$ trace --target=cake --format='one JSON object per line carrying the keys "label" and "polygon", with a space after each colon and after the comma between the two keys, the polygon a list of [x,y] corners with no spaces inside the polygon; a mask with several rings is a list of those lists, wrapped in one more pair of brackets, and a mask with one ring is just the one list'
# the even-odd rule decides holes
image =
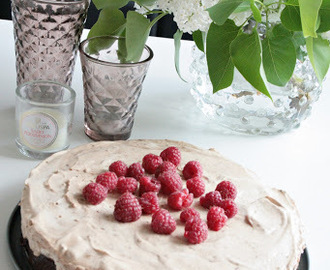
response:
{"label": "cake", "polygon": [[[33,169],[25,183],[21,201],[22,233],[34,255],[43,256],[53,261],[57,270],[68,269],[90,270],[117,269],[220,269],[224,270],[239,269],[297,269],[300,257],[304,249],[303,229],[296,206],[285,191],[265,187],[252,172],[233,162],[224,158],[213,149],[205,150],[183,142],[164,140],[130,140],[126,141],[92,143],[52,155]],[[128,164],[140,162],[145,155],[151,153],[158,155],[169,146],[174,146],[180,149],[182,157],[178,170],[181,174],[184,165],[190,160],[198,160],[203,167],[203,176],[206,186],[206,192],[214,190],[220,180],[229,179],[237,187],[238,193],[235,201],[238,207],[238,214],[229,220],[220,231],[208,231],[208,237],[203,243],[195,245],[188,243],[184,237],[184,225],[180,220],[180,211],[170,211],[177,222],[177,229],[170,235],[155,234],[150,227],[151,215],[142,215],[140,219],[134,222],[126,223],[118,222],[113,215],[115,203],[121,194],[112,193],[101,203],[97,205],[88,204],[82,195],[83,188],[89,183],[94,181],[97,175],[108,170],[110,163],[121,160]],[[202,219],[206,219],[207,210],[200,206],[199,200],[195,199],[192,206],[200,212]],[[166,207],[161,199],[160,205]]]}

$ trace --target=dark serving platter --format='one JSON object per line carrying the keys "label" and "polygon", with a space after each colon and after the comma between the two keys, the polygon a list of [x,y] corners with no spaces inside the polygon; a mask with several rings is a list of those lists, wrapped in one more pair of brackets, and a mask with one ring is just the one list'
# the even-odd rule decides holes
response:
{"label": "dark serving platter", "polygon": [[[21,220],[20,207],[18,204],[13,211],[10,218],[8,223],[7,234],[8,241],[9,247],[13,262],[17,270],[36,270],[32,266],[29,257],[29,255],[26,249],[25,245],[23,241],[21,229]],[[309,266],[308,253],[306,248],[301,257],[299,266],[297,270],[309,270]]]}

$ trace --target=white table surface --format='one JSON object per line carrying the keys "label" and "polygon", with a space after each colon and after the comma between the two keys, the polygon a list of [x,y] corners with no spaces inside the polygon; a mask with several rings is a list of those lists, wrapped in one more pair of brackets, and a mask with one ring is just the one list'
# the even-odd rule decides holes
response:
{"label": "white table surface", "polygon": [[[175,71],[173,57],[173,39],[149,38],[147,43],[153,50],[155,54],[150,67],[139,102],[131,139],[141,138],[146,139],[152,138],[182,140],[204,148],[215,148],[225,156],[256,172],[266,184],[288,191],[296,203],[306,228],[306,238],[310,261],[311,270],[330,269],[329,247],[330,239],[330,217],[328,208],[330,204],[330,179],[329,175],[330,155],[330,78],[324,83],[323,92],[320,99],[314,107],[311,116],[297,129],[285,134],[267,137],[259,136],[228,135],[204,117],[197,108],[189,90],[189,85],[180,80]],[[0,20],[0,87],[1,91],[0,106],[0,169],[1,173],[0,186],[0,270],[7,270],[14,269],[9,254],[6,237],[7,223],[11,213],[19,200],[24,183],[31,169],[37,165],[39,161],[29,159],[20,154],[14,142],[15,134],[15,124],[14,119],[16,78],[12,22]],[[71,148],[92,141],[84,134],[83,125],[83,90],[80,63],[78,57],[72,87],[77,91],[73,134],[71,140]],[[183,57],[182,63],[184,67],[188,66],[191,42],[184,42],[182,47]]]}

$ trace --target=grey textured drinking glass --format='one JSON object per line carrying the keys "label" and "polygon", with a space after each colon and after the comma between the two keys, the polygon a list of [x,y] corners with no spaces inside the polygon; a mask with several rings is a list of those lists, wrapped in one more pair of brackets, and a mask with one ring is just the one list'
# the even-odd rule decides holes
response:
{"label": "grey textured drinking glass", "polygon": [[[153,51],[147,46],[145,46],[141,57],[137,62],[124,62],[122,55],[123,49],[122,47],[126,40],[123,37],[97,37],[85,40],[81,43],[79,48],[82,67],[84,88],[84,106],[85,132],[92,140],[124,140],[129,138],[130,136],[134,121],[134,117],[137,107],[138,101],[142,88],[142,84],[145,78],[150,62],[153,57]],[[101,48],[94,49],[101,44]]]}
{"label": "grey textured drinking glass", "polygon": [[78,47],[90,0],[12,0],[12,15],[14,27],[15,48],[16,58],[17,85],[34,80],[49,80],[71,85],[73,71]]}

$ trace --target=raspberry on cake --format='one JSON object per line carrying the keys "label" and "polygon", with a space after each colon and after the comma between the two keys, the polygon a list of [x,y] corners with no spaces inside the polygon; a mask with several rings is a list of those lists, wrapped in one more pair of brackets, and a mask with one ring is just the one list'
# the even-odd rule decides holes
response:
{"label": "raspberry on cake", "polygon": [[140,197],[143,193],[148,192],[152,192],[159,193],[160,189],[161,189],[161,185],[160,181],[159,181],[155,178],[147,176],[144,176],[140,178],[140,182],[139,191]]}
{"label": "raspberry on cake", "polygon": [[189,191],[186,189],[181,190],[183,191],[177,191],[170,194],[168,198],[168,205],[171,209],[176,210],[181,210],[190,206],[193,202],[193,194],[189,194]]}
{"label": "raspberry on cake", "polygon": [[117,187],[117,191],[122,194],[126,192],[134,193],[137,190],[138,186],[138,182],[135,178],[129,177],[120,177],[118,178]]}
{"label": "raspberry on cake", "polygon": [[206,195],[201,197],[200,198],[200,203],[203,207],[208,209],[212,206],[219,206],[222,199],[221,194],[217,191],[213,191],[206,193]]}
{"label": "raspberry on cake", "polygon": [[187,189],[188,187],[189,192],[193,194],[195,198],[199,198],[201,196],[205,193],[205,184],[203,180],[199,177],[198,176],[196,177],[190,178],[186,183]]}
{"label": "raspberry on cake", "polygon": [[84,197],[90,204],[95,205],[99,204],[107,197],[108,189],[102,185],[98,183],[91,183],[84,187],[83,191],[83,195]]}
{"label": "raspberry on cake", "polygon": [[160,181],[161,185],[161,189],[164,194],[168,195],[176,191],[178,191],[182,189],[182,181],[180,175],[176,173],[174,173],[170,171],[166,171],[164,172],[158,176],[157,180]]}
{"label": "raspberry on cake", "polygon": [[185,209],[185,210],[181,212],[180,216],[180,220],[185,223],[188,220],[192,218],[200,218],[200,214],[196,209],[192,208],[189,208]]}
{"label": "raspberry on cake", "polygon": [[189,179],[195,177],[202,177],[203,171],[201,164],[197,161],[189,161],[184,167],[182,172],[183,174],[184,179],[188,180]]}
{"label": "raspberry on cake", "polygon": [[198,218],[192,218],[186,221],[184,236],[188,241],[189,243],[194,244],[199,244],[203,242],[207,239],[208,233],[208,229],[207,225],[202,219]]}
{"label": "raspberry on cake", "polygon": [[119,160],[112,163],[109,167],[109,171],[113,172],[118,176],[116,177],[126,176],[127,174],[128,167],[127,166],[124,162]]}
{"label": "raspberry on cake", "polygon": [[156,212],[159,208],[159,203],[157,193],[153,192],[145,192],[147,193],[143,193],[139,200],[141,206],[144,214],[152,214]]}
{"label": "raspberry on cake", "polygon": [[172,163],[177,167],[180,163],[181,159],[181,153],[179,149],[176,147],[172,146],[167,148],[160,153],[160,157],[161,157],[163,161],[168,161]]}
{"label": "raspberry on cake", "polygon": [[163,161],[161,157],[153,154],[147,154],[147,155],[143,157],[142,163],[142,167],[144,168],[146,172],[150,174],[154,174],[155,173],[157,168],[163,163]]}
{"label": "raspberry on cake", "polygon": [[124,222],[124,223],[129,222],[133,222],[137,220],[141,217],[142,213],[142,209],[137,198],[131,193],[129,192],[125,192],[127,193],[122,194],[120,198],[116,201],[114,211],[114,216],[117,221]]}
{"label": "raspberry on cake", "polygon": [[144,175],[145,171],[142,166],[141,163],[137,162],[132,164],[128,167],[127,176],[132,177],[139,181],[142,176]]}
{"label": "raspberry on cake", "polygon": [[223,208],[225,213],[228,218],[232,218],[238,213],[238,209],[236,203],[231,199],[224,199],[226,200],[222,200],[219,205],[222,209]]}
{"label": "raspberry on cake", "polygon": [[208,212],[207,217],[207,224],[209,229],[215,231],[219,231],[226,223],[228,218],[227,217],[223,208],[216,206],[212,206]]}
{"label": "raspberry on cake", "polygon": [[168,211],[164,209],[161,209],[154,213],[152,217],[151,227],[154,232],[158,234],[170,234],[174,232],[176,228],[176,223],[174,219]]}
{"label": "raspberry on cake", "polygon": [[98,183],[102,185],[108,189],[108,193],[109,193],[115,190],[117,185],[118,179],[117,175],[113,172],[109,172],[111,171],[100,174],[96,178],[96,183]]}
{"label": "raspberry on cake", "polygon": [[226,180],[221,182],[217,185],[216,190],[220,192],[222,199],[230,199],[235,200],[235,199],[237,195],[237,190],[235,186],[232,182]]}
{"label": "raspberry on cake", "polygon": [[166,171],[170,171],[174,173],[175,173],[177,169],[176,170],[176,166],[173,163],[168,161],[164,161],[163,163],[158,166],[155,172],[155,176],[156,178],[162,173]]}

